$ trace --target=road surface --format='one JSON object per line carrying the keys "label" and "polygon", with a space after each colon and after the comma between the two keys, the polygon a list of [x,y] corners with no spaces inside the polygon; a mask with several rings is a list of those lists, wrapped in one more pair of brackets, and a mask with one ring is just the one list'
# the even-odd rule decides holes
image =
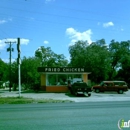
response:
{"label": "road surface", "polygon": [[130,120],[130,102],[128,101],[109,102],[111,101],[107,102],[91,102],[71,103],[56,103],[36,104],[32,104],[12,105],[4,104],[6,105],[0,105],[0,130],[118,130],[118,128],[117,124],[120,119],[124,119],[126,121]]}

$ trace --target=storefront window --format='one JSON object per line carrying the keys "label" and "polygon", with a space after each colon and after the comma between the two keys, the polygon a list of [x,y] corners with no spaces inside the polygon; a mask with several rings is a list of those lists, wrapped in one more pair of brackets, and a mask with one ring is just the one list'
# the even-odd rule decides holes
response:
{"label": "storefront window", "polygon": [[80,74],[48,74],[47,77],[46,82],[47,80],[47,86],[56,85],[54,86],[68,85],[68,80],[72,82],[71,83],[75,82],[82,81],[82,75]]}
{"label": "storefront window", "polygon": [[47,85],[56,85],[57,79],[56,75],[47,75]]}
{"label": "storefront window", "polygon": [[70,82],[72,83],[80,81],[82,81],[82,75],[80,74],[70,74],[72,75],[68,75],[68,80],[72,81]]}
{"label": "storefront window", "polygon": [[57,78],[58,80],[57,85],[67,85],[67,75],[59,74],[58,76],[57,74]]}
{"label": "storefront window", "polygon": [[81,75],[82,74],[76,74],[72,77],[75,78],[82,78]]}

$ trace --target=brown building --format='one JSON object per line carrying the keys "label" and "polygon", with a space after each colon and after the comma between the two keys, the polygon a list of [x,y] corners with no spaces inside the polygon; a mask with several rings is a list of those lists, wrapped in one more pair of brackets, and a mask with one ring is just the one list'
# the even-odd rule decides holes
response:
{"label": "brown building", "polygon": [[68,67],[38,67],[38,71],[41,75],[41,89],[47,92],[67,92],[68,90],[68,80],[72,81],[71,82],[71,83],[79,81],[82,81],[88,83],[89,79],[88,78],[88,74],[90,74],[90,72],[86,72],[86,69],[84,68]]}

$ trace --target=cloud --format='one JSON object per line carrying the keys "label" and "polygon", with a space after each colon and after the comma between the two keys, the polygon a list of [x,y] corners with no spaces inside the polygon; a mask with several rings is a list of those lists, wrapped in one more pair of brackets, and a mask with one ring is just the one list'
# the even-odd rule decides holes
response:
{"label": "cloud", "polygon": [[124,31],[123,27],[122,29],[121,27],[121,31]]}
{"label": "cloud", "polygon": [[1,40],[0,41],[0,50],[3,50],[5,48],[6,44],[5,43],[5,39]]}
{"label": "cloud", "polygon": [[114,23],[112,22],[106,22],[108,23],[103,23],[103,27],[108,28],[106,27],[114,26]]}
{"label": "cloud", "polygon": [[26,45],[28,44],[30,40],[28,39],[22,39],[24,38],[20,39],[20,43]]}
{"label": "cloud", "polygon": [[[1,60],[7,63],[9,63],[10,61],[9,59],[3,59]],[[12,58],[11,60],[11,62],[14,62],[17,60]]]}
{"label": "cloud", "polygon": [[54,0],[45,0],[45,3],[52,2],[56,1]]}
{"label": "cloud", "polygon": [[[6,47],[7,43],[4,42],[12,42],[17,43],[17,39],[9,38],[6,39],[4,39],[0,40],[0,50],[2,50]],[[27,45],[29,43],[29,39],[27,39],[21,38],[20,40],[20,44]]]}
{"label": "cloud", "polygon": [[92,43],[91,36],[92,32],[91,29],[87,30],[83,32],[80,32],[76,30],[73,28],[67,28],[66,31],[67,36],[68,35],[71,40],[71,41],[69,45],[74,45],[76,41],[83,40],[84,41],[88,41],[89,45],[90,44]]}
{"label": "cloud", "polygon": [[45,39],[44,44],[49,44],[49,41],[46,41]]}
{"label": "cloud", "polygon": [[3,20],[5,19],[0,20],[0,24],[2,24],[6,23],[10,21],[11,23],[12,19],[13,18],[8,18],[7,20]]}
{"label": "cloud", "polygon": [[6,20],[0,20],[0,24],[3,24],[7,22]]}

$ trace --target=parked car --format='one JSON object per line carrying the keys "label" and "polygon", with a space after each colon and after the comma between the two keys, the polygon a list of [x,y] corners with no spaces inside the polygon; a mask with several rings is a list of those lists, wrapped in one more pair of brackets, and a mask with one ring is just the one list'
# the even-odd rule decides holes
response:
{"label": "parked car", "polygon": [[91,88],[86,84],[88,83],[82,82],[76,82],[72,84],[71,87],[71,93],[77,96],[79,94],[84,94],[86,96],[91,96]]}
{"label": "parked car", "polygon": [[97,93],[107,91],[115,91],[119,93],[120,94],[121,94],[126,91],[128,91],[128,87],[125,81],[102,81],[100,84],[92,87],[92,90],[96,92]]}

